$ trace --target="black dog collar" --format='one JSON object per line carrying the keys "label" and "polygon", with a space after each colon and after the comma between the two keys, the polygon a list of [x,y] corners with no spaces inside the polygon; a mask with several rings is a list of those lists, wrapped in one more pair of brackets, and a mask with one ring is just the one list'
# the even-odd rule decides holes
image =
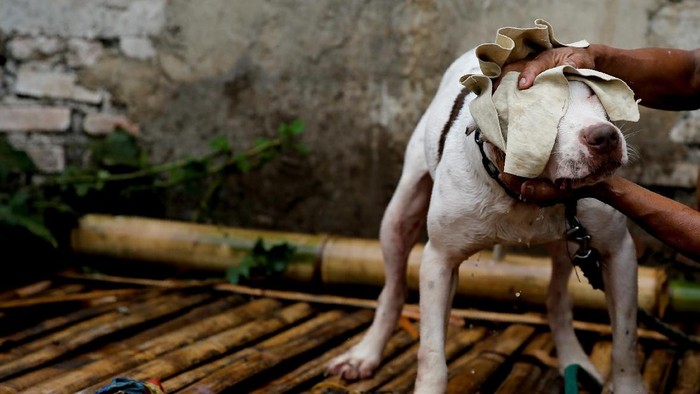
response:
{"label": "black dog collar", "polygon": [[[484,146],[484,140],[481,138],[482,132],[477,128],[474,133],[475,139],[480,151],[482,159],[482,163],[486,171],[490,177],[496,181],[509,196],[517,201],[522,201],[521,196],[510,189],[499,179],[500,172],[497,166],[489,160],[485,153]],[[467,131],[467,135],[470,133]]]}

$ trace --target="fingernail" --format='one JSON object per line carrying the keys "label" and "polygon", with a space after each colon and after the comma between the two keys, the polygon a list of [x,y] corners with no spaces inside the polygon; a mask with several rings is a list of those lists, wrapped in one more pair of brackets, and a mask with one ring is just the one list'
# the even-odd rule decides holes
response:
{"label": "fingernail", "polygon": [[519,79],[519,85],[521,88],[525,86],[527,82],[527,78],[523,77]]}

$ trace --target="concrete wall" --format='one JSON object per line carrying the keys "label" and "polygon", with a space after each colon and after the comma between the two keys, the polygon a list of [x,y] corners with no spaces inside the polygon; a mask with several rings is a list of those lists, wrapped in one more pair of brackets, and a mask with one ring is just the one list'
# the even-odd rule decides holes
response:
{"label": "concrete wall", "polygon": [[[582,39],[627,48],[656,45],[690,48],[700,47],[700,3],[696,0],[671,1],[657,0],[445,0],[439,1],[285,0],[0,0],[0,26],[3,58],[0,112],[0,128],[15,144],[28,150],[46,172],[58,172],[68,163],[80,160],[79,146],[91,135],[107,133],[119,124],[141,135],[156,161],[205,152],[209,140],[222,133],[242,149],[260,136],[273,136],[279,123],[299,118],[307,126],[303,138],[313,151],[308,158],[291,158],[267,167],[262,174],[230,178],[216,219],[223,224],[376,237],[381,215],[399,177],[403,151],[412,129],[432,97],[444,69],[463,51],[494,38],[497,28],[504,26],[530,26],[537,17],[552,22],[557,37],[566,42]],[[678,113],[644,110],[642,122],[626,127],[637,157],[624,174],[645,184],[689,192],[698,170],[699,116],[695,113]],[[187,195],[173,196],[169,210],[173,217],[189,219],[191,205]]]}

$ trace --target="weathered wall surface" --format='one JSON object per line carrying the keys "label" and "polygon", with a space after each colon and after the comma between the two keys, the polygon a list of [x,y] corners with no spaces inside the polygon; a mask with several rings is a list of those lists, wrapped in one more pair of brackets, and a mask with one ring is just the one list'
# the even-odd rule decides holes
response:
{"label": "weathered wall surface", "polygon": [[[461,52],[493,38],[501,26],[531,26],[536,17],[549,20],[561,41],[585,40],[628,48],[657,45],[691,48],[700,47],[700,3],[696,0],[587,0],[565,1],[543,0],[441,1],[249,0],[0,0],[0,25],[3,59],[0,111],[0,128],[18,146],[26,148],[47,172],[60,171],[68,161],[80,160],[79,147],[89,136],[107,133],[117,124],[140,133],[157,161],[205,152],[209,140],[223,133],[237,146],[246,147],[259,136],[272,136],[280,122],[301,118],[307,128],[302,140],[312,148],[310,157],[289,159],[265,168],[262,175],[230,178],[217,216],[223,224],[376,237],[382,213],[398,179],[404,147],[417,120],[430,101],[443,71]],[[644,110],[642,122],[627,127],[638,157],[624,173],[643,184],[687,189],[694,185],[700,157],[693,145],[700,142],[698,113],[674,113]],[[187,196],[174,196],[170,211],[173,217],[188,218]]]}

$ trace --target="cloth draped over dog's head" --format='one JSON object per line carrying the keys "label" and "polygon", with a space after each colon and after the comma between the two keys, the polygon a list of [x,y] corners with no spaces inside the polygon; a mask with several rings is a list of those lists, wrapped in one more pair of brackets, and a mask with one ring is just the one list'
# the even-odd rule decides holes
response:
{"label": "cloth draped over dog's head", "polygon": [[547,49],[564,46],[587,47],[588,43],[584,41],[564,45],[554,38],[551,24],[541,19],[536,19],[534,28],[520,28],[506,27],[499,29],[495,43],[486,43],[475,48],[483,75],[467,74],[460,79],[461,83],[478,96],[470,104],[470,110],[485,139],[506,153],[504,172],[527,178],[534,178],[542,173],[551,154],[555,141],[559,122],[567,110],[569,93],[568,80],[585,82],[599,98],[611,121],[637,121],[639,117],[638,107],[632,91],[625,82],[609,75],[591,69],[579,69],[569,66],[561,66],[547,70],[537,76],[532,87],[521,91],[517,87],[518,72],[507,73],[501,80],[496,92],[492,94],[492,78],[500,77],[503,66]]}

